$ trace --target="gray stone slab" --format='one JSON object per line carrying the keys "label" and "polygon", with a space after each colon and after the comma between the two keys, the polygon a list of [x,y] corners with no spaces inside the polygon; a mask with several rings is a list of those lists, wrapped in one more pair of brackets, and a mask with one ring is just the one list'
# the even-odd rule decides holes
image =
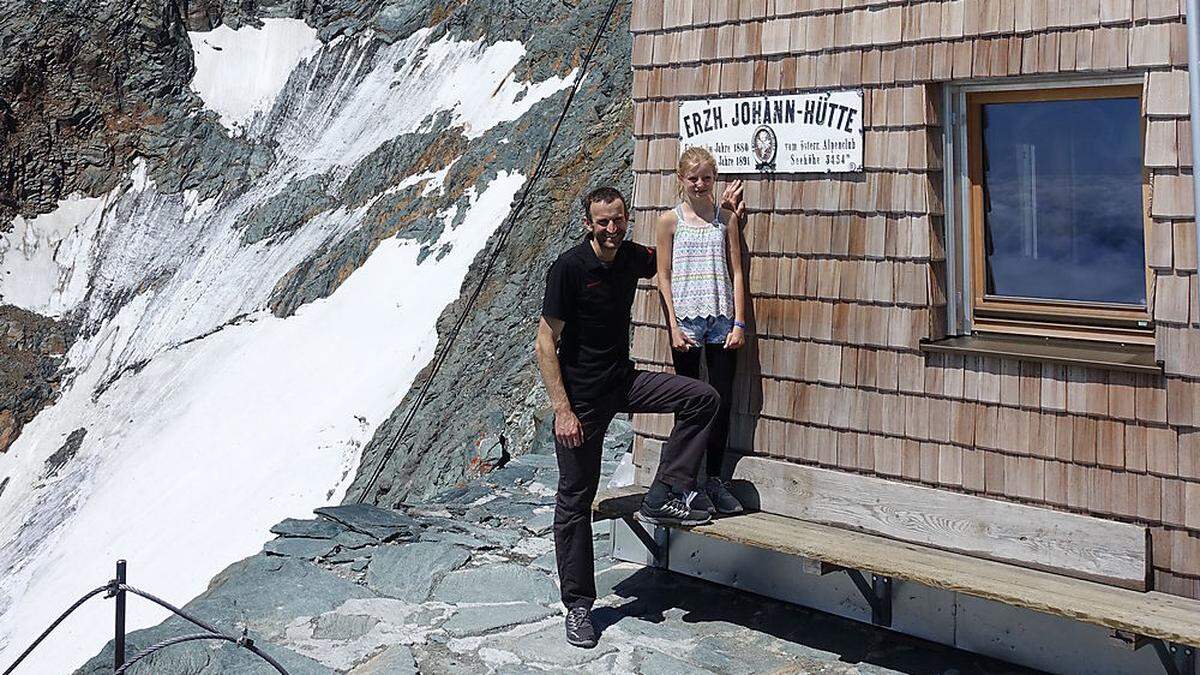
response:
{"label": "gray stone slab", "polygon": [[436,588],[433,595],[435,599],[451,603],[527,601],[549,604],[558,601],[559,591],[548,575],[538,570],[515,564],[498,564],[490,566],[459,570],[448,574]]}
{"label": "gray stone slab", "polygon": [[343,527],[334,522],[322,519],[302,520],[289,518],[273,526],[270,531],[275,534],[287,537],[301,537],[325,539],[333,538],[346,531]]}
{"label": "gray stone slab", "polygon": [[[707,665],[717,672],[735,674],[749,674],[767,672],[777,672],[788,665],[791,661],[789,657],[773,652],[770,648],[778,642],[771,636],[745,629],[739,629],[734,635],[725,634],[709,636],[696,640],[696,647],[688,654],[689,660]],[[693,639],[699,638],[693,634]]]}
{"label": "gray stone slab", "polygon": [[357,549],[375,545],[379,540],[373,536],[351,530],[344,530],[334,538],[334,542],[345,549]]}
{"label": "gray stone slab", "polygon": [[367,568],[367,586],[379,594],[411,602],[422,602],[427,599],[434,584],[439,578],[466,563],[471,557],[467,550],[450,544],[427,542],[416,542],[405,544],[380,547],[372,557]]}
{"label": "gray stone slab", "polygon": [[516,545],[523,535],[519,532],[513,530],[494,527],[488,527],[467,523],[460,522],[456,524],[456,528],[469,534],[489,540],[506,549]]}
{"label": "gray stone slab", "polygon": [[264,552],[272,555],[293,557],[311,560],[325,556],[333,551],[335,544],[329,539],[316,539],[300,537],[280,537],[266,543],[263,548]]}
{"label": "gray stone slab", "polygon": [[464,488],[456,489],[449,493],[443,498],[440,494],[438,500],[451,504],[468,505],[482,498],[495,494],[496,490],[491,486],[480,484],[472,484]]}
{"label": "gray stone slab", "polygon": [[428,530],[424,530],[419,537],[419,541],[437,542],[462,546],[468,548],[482,550],[493,549],[497,548],[497,544],[465,533]]}
{"label": "gray stone slab", "polygon": [[494,630],[537,621],[558,613],[558,610],[531,603],[460,608],[442,627],[453,637],[462,637],[481,634]]}
{"label": "gray stone slab", "polygon": [[557,458],[552,454],[548,455],[538,454],[526,454],[515,458],[509,463],[518,466],[529,466],[538,469],[552,469],[557,470]]}
{"label": "gray stone slab", "polygon": [[[645,618],[634,616],[621,616],[618,613],[616,622],[611,625],[612,631],[627,639],[631,637],[644,638],[669,643],[684,644],[696,638],[696,633],[685,624],[674,621],[664,621],[660,616],[653,616]],[[607,615],[614,610],[610,608],[596,608],[595,615],[598,623],[603,623],[608,619]]]}
{"label": "gray stone slab", "polygon": [[550,572],[556,572],[557,568],[556,556],[553,550],[538,557],[531,562],[531,566],[540,569]]}
{"label": "gray stone slab", "polygon": [[404,645],[396,645],[387,649],[366,662],[349,671],[349,675],[415,675],[419,672],[411,649]]}
{"label": "gray stone slab", "polygon": [[584,649],[566,643],[563,624],[556,623],[531,634],[518,637],[506,637],[492,646],[514,653],[526,664],[534,663],[547,665],[556,668],[571,668],[583,666],[617,650],[612,640],[601,639],[596,648]]}
{"label": "gray stone slab", "polygon": [[314,512],[342,524],[348,528],[384,540],[411,535],[411,531],[417,524],[414,519],[400,512],[365,504],[348,504],[344,505],[318,508]]}
{"label": "gray stone slab", "polygon": [[[342,548],[323,558],[329,562],[337,564],[360,560],[369,560],[373,555],[378,546],[369,546],[355,549]],[[383,547],[389,545],[379,545]]]}
{"label": "gray stone slab", "polygon": [[493,519],[493,514],[484,506],[474,506],[466,510],[463,517],[469,521],[479,523]]}
{"label": "gray stone slab", "polygon": [[689,675],[709,673],[714,671],[699,667],[692,663],[687,662],[657,651],[643,651],[639,650],[639,660],[638,672],[650,675]]}
{"label": "gray stone slab", "polygon": [[515,502],[508,499],[499,499],[482,506],[487,512],[496,517],[523,521],[528,519],[534,515],[535,506],[527,503]]}
{"label": "gray stone slab", "polygon": [[492,526],[486,526],[448,518],[433,517],[426,519],[427,528],[437,528],[443,531],[454,531],[467,534],[481,540],[488,541],[501,548],[508,549],[516,545],[524,535],[516,530]]}
{"label": "gray stone slab", "polygon": [[489,474],[485,478],[486,481],[495,485],[512,486],[527,483],[533,479],[536,471],[535,467],[524,465],[514,465],[511,461],[508,465]]}
{"label": "gray stone slab", "polygon": [[353,640],[365,635],[381,622],[379,618],[366,615],[348,615],[335,612],[321,615],[314,620],[312,637],[319,639],[344,640]]}
{"label": "gray stone slab", "polygon": [[523,528],[536,535],[542,535],[550,532],[553,527],[554,515],[553,511],[548,511],[534,515],[522,525]]}

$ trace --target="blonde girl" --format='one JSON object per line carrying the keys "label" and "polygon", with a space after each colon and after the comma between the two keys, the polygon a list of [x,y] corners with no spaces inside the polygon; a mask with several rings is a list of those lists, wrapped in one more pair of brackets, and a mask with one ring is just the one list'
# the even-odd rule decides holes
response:
{"label": "blonde girl", "polygon": [[727,187],[719,203],[714,195],[718,167],[715,158],[706,150],[695,146],[682,153],[677,170],[681,201],[672,211],[666,213],[657,220],[657,272],[658,284],[669,328],[674,366],[677,374],[699,379],[702,353],[707,366],[708,382],[721,396],[721,405],[709,439],[705,478],[701,480],[691,506],[726,515],[744,510],[720,476],[727,442],[737,349],[745,344],[746,289],[743,271],[740,227],[744,214],[740,180]]}

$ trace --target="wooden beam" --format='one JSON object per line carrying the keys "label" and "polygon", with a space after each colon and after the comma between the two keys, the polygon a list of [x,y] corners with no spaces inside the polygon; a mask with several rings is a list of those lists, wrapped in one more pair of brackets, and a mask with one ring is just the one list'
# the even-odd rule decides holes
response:
{"label": "wooden beam", "polygon": [[[808,521],[873,533],[897,539],[1137,590],[1147,590],[1150,565],[1148,529],[1142,526],[892,481],[884,479],[753,456],[729,457],[726,465],[733,464],[734,493],[751,508]],[[645,441],[646,475],[652,474],[660,449],[659,442]]]}
{"label": "wooden beam", "polygon": [[762,510],[808,521],[863,531],[911,542],[1139,590],[1147,589],[1148,532],[1145,527],[837,471],[750,456],[738,459],[733,475],[742,497]]}
{"label": "wooden beam", "polygon": [[1148,543],[1146,527],[974,496],[777,460],[745,456],[738,460],[732,476],[746,501],[769,513],[857,530],[977,556],[1139,590],[1146,590]]}

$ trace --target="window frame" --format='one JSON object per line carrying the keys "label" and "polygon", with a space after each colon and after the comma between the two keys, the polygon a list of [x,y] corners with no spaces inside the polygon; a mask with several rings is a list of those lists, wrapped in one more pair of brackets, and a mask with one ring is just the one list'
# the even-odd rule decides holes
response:
{"label": "window frame", "polygon": [[1088,80],[981,83],[947,89],[943,108],[949,111],[946,139],[947,176],[947,226],[948,334],[994,333],[1143,344],[1153,344],[1152,302],[1153,276],[1148,263],[1143,270],[1146,298],[1144,307],[1112,303],[990,296],[984,293],[986,265],[984,250],[983,167],[981,112],[983,105],[990,103],[1122,98],[1137,98],[1142,113],[1139,118],[1140,146],[1142,150],[1142,223],[1144,260],[1148,261],[1151,220],[1149,212],[1149,174],[1144,163],[1146,120],[1144,112],[1144,87],[1142,77],[1114,77]]}

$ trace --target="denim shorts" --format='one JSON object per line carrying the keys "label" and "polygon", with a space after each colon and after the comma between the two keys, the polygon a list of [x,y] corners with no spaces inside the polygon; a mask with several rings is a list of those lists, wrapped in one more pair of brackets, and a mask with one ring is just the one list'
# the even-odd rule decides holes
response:
{"label": "denim shorts", "polygon": [[681,331],[684,335],[698,344],[723,344],[733,327],[733,320],[724,316],[709,317],[684,319],[679,322]]}

